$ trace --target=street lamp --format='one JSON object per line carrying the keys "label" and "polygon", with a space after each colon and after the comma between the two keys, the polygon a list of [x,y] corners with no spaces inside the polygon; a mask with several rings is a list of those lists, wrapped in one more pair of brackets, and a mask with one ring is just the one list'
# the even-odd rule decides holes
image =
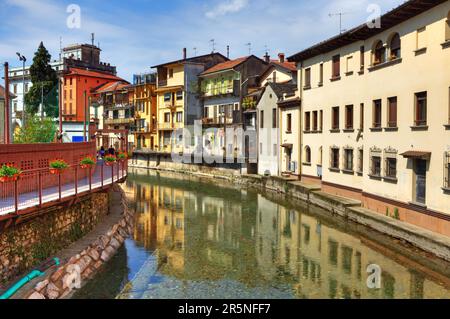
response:
{"label": "street lamp", "polygon": [[19,58],[19,60],[23,62],[22,75],[22,82],[23,80],[22,87],[22,93],[23,97],[22,104],[22,127],[26,126],[25,125],[25,64],[27,60],[26,57],[17,52],[18,53],[16,53]]}

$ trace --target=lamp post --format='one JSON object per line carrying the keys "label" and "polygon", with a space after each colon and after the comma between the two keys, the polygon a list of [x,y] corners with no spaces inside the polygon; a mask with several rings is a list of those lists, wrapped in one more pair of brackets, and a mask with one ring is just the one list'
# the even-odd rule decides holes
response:
{"label": "lamp post", "polygon": [[22,127],[26,126],[25,125],[25,64],[27,60],[26,57],[17,52],[18,53],[16,53],[19,58],[20,62],[21,60],[23,64],[22,73],[22,93],[23,97],[22,102]]}

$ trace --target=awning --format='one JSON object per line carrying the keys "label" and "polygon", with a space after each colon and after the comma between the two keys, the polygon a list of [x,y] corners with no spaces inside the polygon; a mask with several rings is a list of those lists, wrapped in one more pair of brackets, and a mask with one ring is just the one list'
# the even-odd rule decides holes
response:
{"label": "awning", "polygon": [[281,147],[291,149],[293,148],[293,144],[287,143],[283,144],[282,143]]}
{"label": "awning", "polygon": [[431,156],[431,152],[419,151],[412,151],[408,151],[401,154],[399,154],[405,158],[416,159],[429,159]]}

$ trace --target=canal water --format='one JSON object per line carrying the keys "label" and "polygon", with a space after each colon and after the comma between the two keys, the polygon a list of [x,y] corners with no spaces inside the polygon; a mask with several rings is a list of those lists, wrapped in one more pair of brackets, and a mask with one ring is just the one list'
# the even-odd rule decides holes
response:
{"label": "canal water", "polygon": [[450,298],[450,264],[433,258],[364,227],[349,223],[318,208],[308,207],[300,201],[287,200],[280,195],[215,185],[210,182],[174,175],[160,175],[153,172],[140,170],[129,174],[126,186],[136,210],[136,223],[133,235],[99,274],[76,294],[73,298],[218,298],[402,298]]}

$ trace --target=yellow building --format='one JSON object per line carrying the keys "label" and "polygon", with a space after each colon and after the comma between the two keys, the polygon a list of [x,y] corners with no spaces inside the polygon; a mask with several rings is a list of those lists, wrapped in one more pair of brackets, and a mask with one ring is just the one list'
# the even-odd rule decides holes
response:
{"label": "yellow building", "polygon": [[179,129],[185,128],[193,131],[194,121],[202,119],[203,113],[203,108],[199,96],[199,86],[198,75],[208,68],[229,59],[218,53],[213,53],[201,56],[187,58],[186,49],[183,49],[183,59],[162,64],[152,67],[157,69],[157,145],[154,147],[161,152],[171,153],[172,152],[181,152],[190,147],[191,140],[185,142],[186,146],[181,144],[182,139],[175,135]]}
{"label": "yellow building", "polygon": [[157,109],[156,86],[156,73],[151,73],[149,74],[135,75],[133,84],[134,90],[133,102],[135,109],[136,130],[135,133],[135,145],[138,150],[144,149],[155,150],[155,147],[157,139]]}
{"label": "yellow building", "polygon": [[365,207],[433,231],[450,236],[450,39],[450,1],[427,1],[413,0],[405,3],[381,17],[381,26],[364,24],[294,55],[288,59],[297,62],[299,73],[299,86],[302,109],[303,138],[302,145],[302,179],[318,182],[322,179],[322,189],[333,194],[360,199]]}

